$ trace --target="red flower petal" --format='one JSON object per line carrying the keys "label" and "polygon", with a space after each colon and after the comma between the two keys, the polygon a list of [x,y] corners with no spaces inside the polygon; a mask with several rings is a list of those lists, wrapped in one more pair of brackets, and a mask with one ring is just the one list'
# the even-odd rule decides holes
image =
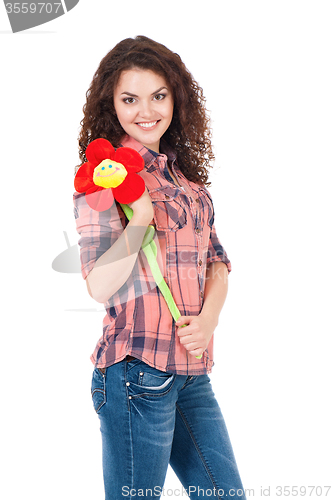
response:
{"label": "red flower petal", "polygon": [[116,150],[114,157],[114,160],[124,165],[128,172],[132,173],[141,171],[144,167],[144,160],[142,156],[135,150],[131,148],[121,147]]}
{"label": "red flower petal", "polygon": [[117,188],[113,188],[113,192],[114,196],[119,203],[125,204],[130,203],[140,198],[143,193],[145,189],[145,183],[142,177],[136,174],[128,173],[124,181]]}
{"label": "red flower petal", "polygon": [[100,212],[110,209],[114,201],[114,197],[111,189],[106,189],[99,187],[94,186],[94,187],[87,191],[85,197],[88,204],[92,209]]}
{"label": "red flower petal", "polygon": [[74,181],[74,186],[77,192],[81,193],[85,192],[90,188],[94,186],[93,179],[93,173],[95,166],[88,162],[86,162],[79,168],[76,174]]}
{"label": "red flower petal", "polygon": [[99,138],[94,140],[87,146],[85,154],[87,159],[96,166],[100,163],[105,159],[113,159],[114,153],[114,149],[111,143],[107,140],[103,138]]}

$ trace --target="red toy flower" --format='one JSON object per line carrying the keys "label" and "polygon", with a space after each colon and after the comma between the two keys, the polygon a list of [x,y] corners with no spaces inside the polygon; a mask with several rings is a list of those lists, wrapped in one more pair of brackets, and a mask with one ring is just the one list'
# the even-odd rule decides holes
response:
{"label": "red toy flower", "polygon": [[92,209],[99,211],[103,211],[109,209],[112,205],[115,198],[119,203],[124,204],[130,203],[138,199],[143,193],[145,189],[145,184],[143,179],[135,174],[144,168],[144,161],[141,155],[136,151],[130,148],[124,147],[119,148],[115,151],[111,143],[107,139],[100,138],[92,141],[86,148],[86,156],[88,161],[81,166],[75,175],[74,185],[77,192],[85,193],[87,202]]}

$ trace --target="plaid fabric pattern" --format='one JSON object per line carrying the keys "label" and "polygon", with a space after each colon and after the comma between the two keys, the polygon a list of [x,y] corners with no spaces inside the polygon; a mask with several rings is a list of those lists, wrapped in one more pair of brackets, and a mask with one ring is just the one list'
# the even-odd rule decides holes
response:
{"label": "plaid fabric pattern", "polygon": [[[231,272],[231,264],[217,236],[214,223],[214,209],[211,196],[206,187],[187,180],[178,167],[175,154],[165,142],[161,141],[160,155],[148,149],[127,135],[121,145],[137,150],[144,157],[145,167],[139,174],[144,180],[154,207],[154,218],[152,222],[156,230],[155,240],[158,248],[158,262],[164,278],[170,289],[181,315],[199,315],[203,305],[206,268],[209,263],[217,261],[224,262]],[[187,375],[196,375],[210,373],[213,365],[213,336],[201,359],[191,356],[181,344],[176,333],[177,328],[165,301],[153,279],[144,253],[141,248],[130,276],[124,285],[105,303],[106,315],[103,321],[103,334],[90,358],[97,368],[104,368],[120,361],[127,355],[131,355],[160,370]],[[119,203],[115,202],[109,210],[97,213],[86,204],[85,195],[74,192],[74,211],[79,240],[82,275],[85,280],[100,256],[110,248],[123,232],[128,221]],[[177,186],[168,172],[167,159],[181,186]]]}

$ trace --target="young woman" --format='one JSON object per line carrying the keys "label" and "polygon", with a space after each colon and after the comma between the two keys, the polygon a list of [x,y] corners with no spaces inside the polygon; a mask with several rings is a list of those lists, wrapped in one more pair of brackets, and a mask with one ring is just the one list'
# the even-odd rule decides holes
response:
{"label": "young woman", "polygon": [[[212,199],[207,189],[209,163],[213,158],[210,139],[210,131],[202,91],[178,56],[164,46],[144,36],[121,41],[103,58],[88,90],[79,140],[81,162],[86,162],[85,151],[91,140],[105,137],[116,148],[125,146],[136,150],[143,156],[145,167],[139,174],[145,182],[146,187],[142,197],[129,205],[133,211],[131,221],[127,220],[118,202],[114,202],[111,208],[102,212],[91,210],[82,194],[74,193],[75,217],[80,239],[82,271],[89,294],[106,308],[102,335],[91,358],[94,365],[92,380],[92,400],[101,424],[104,481],[107,500],[133,497],[156,498],[161,497],[168,464],[173,468],[191,499],[209,496],[216,498],[245,498],[241,481],[223,417],[212,390],[209,377],[213,364],[213,336],[227,292],[227,276],[231,269],[230,262],[216,234]],[[151,278],[141,247],[148,224],[155,226],[159,264],[181,314],[180,318],[175,324],[163,296]]]}

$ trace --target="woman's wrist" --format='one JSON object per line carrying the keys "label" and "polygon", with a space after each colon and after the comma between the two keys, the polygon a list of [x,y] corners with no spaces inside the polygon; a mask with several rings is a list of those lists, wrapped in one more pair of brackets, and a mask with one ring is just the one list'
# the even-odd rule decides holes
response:
{"label": "woman's wrist", "polygon": [[219,319],[219,312],[216,314],[215,310],[212,308],[204,307],[204,304],[199,315],[203,320],[207,322],[212,329],[215,330],[218,325]]}

